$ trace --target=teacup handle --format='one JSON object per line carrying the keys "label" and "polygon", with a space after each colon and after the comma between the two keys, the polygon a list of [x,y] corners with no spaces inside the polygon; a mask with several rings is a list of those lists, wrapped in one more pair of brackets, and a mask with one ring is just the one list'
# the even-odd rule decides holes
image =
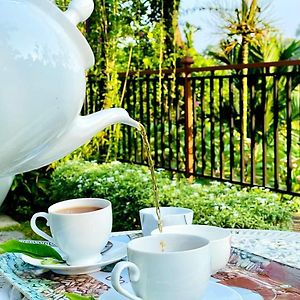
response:
{"label": "teacup handle", "polygon": [[112,285],[117,292],[126,297],[133,300],[143,300],[143,299],[132,294],[122,287],[120,283],[120,279],[122,271],[127,268],[130,270],[130,280],[133,281],[138,281],[140,277],[140,272],[138,268],[134,263],[126,261],[122,262],[120,262],[116,264],[112,272],[111,277]]}
{"label": "teacup handle", "polygon": [[38,212],[33,215],[30,222],[30,225],[33,231],[37,234],[50,242],[55,244],[55,242],[53,238],[38,228],[36,224],[36,220],[38,217],[42,217],[46,219],[47,221],[47,226],[49,226],[48,224],[49,220],[48,218],[49,214],[44,212]]}

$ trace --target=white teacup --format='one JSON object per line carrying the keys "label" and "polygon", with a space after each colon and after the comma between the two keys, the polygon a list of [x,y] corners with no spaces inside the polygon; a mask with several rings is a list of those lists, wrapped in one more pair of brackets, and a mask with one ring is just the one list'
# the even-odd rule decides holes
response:
{"label": "white teacup", "polygon": [[[177,207],[160,207],[161,218],[163,226],[177,225],[192,224],[193,218],[193,210],[187,208]],[[146,236],[151,235],[151,233],[154,229],[158,228],[158,220],[155,206],[150,208],[144,208],[139,211],[140,219],[143,235]]]}
{"label": "white teacup", "polygon": [[[31,227],[34,232],[49,241],[55,244],[66,256],[66,260],[69,265],[90,265],[101,261],[101,251],[105,246],[108,241],[112,228],[112,210],[110,201],[104,199],[94,198],[81,198],[63,201],[52,205],[48,208],[48,213],[43,212],[39,212],[33,215],[31,219]],[[40,217],[45,218],[50,229],[52,237],[38,228],[36,224],[36,219]]]}
{"label": "white teacup", "polygon": [[[213,274],[225,267],[228,261],[230,256],[231,244],[231,235],[230,230],[215,226],[203,225],[198,225],[194,224],[192,225],[181,225],[169,226],[163,227],[162,235],[163,234],[169,233],[188,234],[200,236],[210,241],[211,261],[211,269]],[[157,228],[150,234],[154,235],[161,234]]]}
{"label": "white teacup", "polygon": [[[135,300],[201,300],[208,283],[210,276],[210,264],[209,241],[198,236],[175,234],[162,234],[151,236],[143,237],[130,241],[127,248],[128,257],[128,261],[117,263],[112,272],[112,285],[117,292],[130,299]],[[129,275],[133,290],[136,295],[134,295],[122,287],[120,280],[121,272],[128,267]],[[164,251],[160,248],[163,242]]]}

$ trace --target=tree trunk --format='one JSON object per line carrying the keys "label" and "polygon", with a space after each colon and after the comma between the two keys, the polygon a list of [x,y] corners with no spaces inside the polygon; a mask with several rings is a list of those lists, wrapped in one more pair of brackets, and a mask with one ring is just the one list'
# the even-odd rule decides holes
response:
{"label": "tree trunk", "polygon": [[165,46],[166,52],[165,54],[167,58],[168,57],[173,53],[175,52],[174,45],[174,38],[175,40],[175,44],[179,46],[182,46],[182,39],[180,35],[179,27],[178,22],[178,14],[180,2],[180,0],[164,0],[163,3],[163,19],[164,27],[166,34],[165,40],[166,48]]}

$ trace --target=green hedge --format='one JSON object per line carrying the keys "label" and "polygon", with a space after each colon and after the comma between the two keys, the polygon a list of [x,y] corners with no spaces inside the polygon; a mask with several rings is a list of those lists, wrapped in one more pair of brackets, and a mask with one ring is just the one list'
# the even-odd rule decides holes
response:
{"label": "green hedge", "polygon": [[[156,171],[159,189],[161,206],[179,206],[191,208],[194,212],[194,223],[215,225],[223,227],[277,229],[290,229],[292,221],[292,213],[296,207],[292,201],[284,199],[274,193],[258,188],[241,188],[235,185],[212,182],[208,184],[202,184],[198,183],[190,185],[185,179],[173,179],[169,173],[163,171]],[[154,206],[150,173],[147,167],[115,162],[103,164],[89,162],[70,161],[60,166],[53,172],[50,190],[50,197],[51,203],[67,199],[83,197],[101,197],[112,201],[114,220],[114,230],[129,230],[139,228],[139,217],[138,212],[140,208]]]}

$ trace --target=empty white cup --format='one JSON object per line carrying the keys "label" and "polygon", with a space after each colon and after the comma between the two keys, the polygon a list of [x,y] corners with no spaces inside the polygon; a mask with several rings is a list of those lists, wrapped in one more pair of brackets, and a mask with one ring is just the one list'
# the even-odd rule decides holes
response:
{"label": "empty white cup", "polygon": [[[211,271],[209,241],[198,236],[177,234],[161,234],[159,235],[138,238],[129,242],[127,247],[128,261],[118,262],[114,268],[111,275],[113,288],[122,295],[133,300],[201,300],[209,281]],[[128,269],[130,280],[135,295],[124,288],[120,283],[121,274],[124,269]]]}
{"label": "empty white cup", "polygon": [[[230,230],[215,226],[203,225],[198,225],[194,224],[192,225],[181,225],[169,226],[163,227],[162,234],[168,233],[189,234],[193,235],[197,235],[206,239],[210,241],[211,263],[211,269],[213,274],[225,267],[228,261],[230,256],[231,244],[231,234]],[[153,235],[160,234],[159,230],[155,229],[151,234]]]}
{"label": "empty white cup", "polygon": [[[178,225],[183,225],[192,224],[193,218],[193,210],[187,208],[177,207],[160,207],[161,218],[163,226]],[[151,235],[151,233],[154,229],[158,228],[158,220],[155,206],[150,208],[144,208],[139,211],[140,219],[143,235],[146,236]]]}

